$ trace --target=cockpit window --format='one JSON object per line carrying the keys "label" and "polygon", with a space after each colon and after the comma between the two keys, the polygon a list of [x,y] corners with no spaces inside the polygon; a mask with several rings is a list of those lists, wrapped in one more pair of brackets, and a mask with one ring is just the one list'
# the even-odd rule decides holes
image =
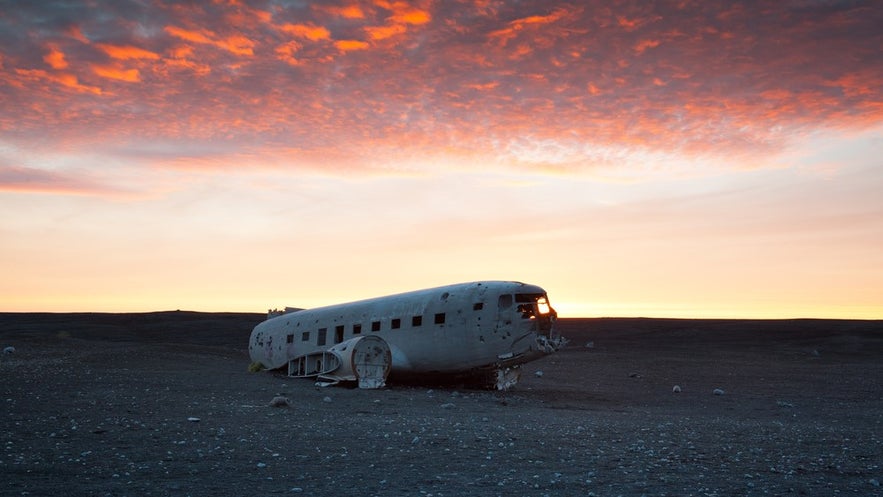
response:
{"label": "cockpit window", "polygon": [[529,319],[534,318],[537,314],[544,316],[549,314],[551,310],[547,298],[545,294],[515,294],[515,300],[518,305],[517,309],[524,319]]}

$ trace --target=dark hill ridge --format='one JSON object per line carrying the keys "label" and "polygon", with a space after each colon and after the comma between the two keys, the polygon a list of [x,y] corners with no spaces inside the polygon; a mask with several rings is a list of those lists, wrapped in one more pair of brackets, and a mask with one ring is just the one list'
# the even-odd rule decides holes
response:
{"label": "dark hill ridge", "polygon": [[844,352],[883,355],[883,320],[786,319],[782,320],[696,319],[620,318],[573,318],[559,320],[559,332],[571,341],[570,346],[584,346],[590,341],[596,341],[598,346],[611,346],[646,347],[656,349],[692,349],[714,346],[721,346],[745,348],[766,347],[773,343],[790,347],[803,347],[809,350],[835,350]]}
{"label": "dark hill ridge", "polygon": [[266,314],[250,313],[207,313],[187,311],[165,311],[144,313],[0,313],[0,337],[9,339],[19,337],[64,337],[87,340],[140,342],[151,343],[179,343],[246,348],[249,335],[253,327],[266,318]]}

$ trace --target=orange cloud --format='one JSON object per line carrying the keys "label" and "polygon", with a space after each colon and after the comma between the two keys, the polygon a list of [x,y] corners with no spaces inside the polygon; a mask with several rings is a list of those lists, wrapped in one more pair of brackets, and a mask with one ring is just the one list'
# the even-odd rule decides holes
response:
{"label": "orange cloud", "polygon": [[431,18],[429,12],[414,7],[410,2],[400,1],[392,2],[385,0],[376,0],[375,4],[384,9],[389,10],[393,13],[390,18],[393,22],[411,24],[426,24]]}
{"label": "orange cloud", "polygon": [[359,4],[353,4],[348,6],[338,7],[321,7],[319,8],[333,15],[349,19],[363,19],[366,15]]}
{"label": "orange cloud", "polygon": [[430,14],[428,12],[416,9],[410,9],[397,12],[392,18],[393,21],[412,25],[421,25],[430,22],[431,18]]}
{"label": "orange cloud", "polygon": [[187,30],[173,26],[167,26],[163,29],[169,34],[186,41],[203,44],[209,44],[213,43],[212,38],[215,35],[209,31],[201,30],[203,31],[197,31]]}
{"label": "orange cloud", "polygon": [[79,26],[73,26],[66,30],[66,34],[72,38],[83,43],[87,44],[92,43],[83,33]]}
{"label": "orange cloud", "polygon": [[500,29],[489,33],[489,38],[498,40],[501,45],[505,46],[509,40],[519,35],[520,32],[529,27],[534,29],[557,22],[565,16],[567,12],[562,9],[557,9],[548,15],[544,16],[533,15],[522,18],[509,22],[506,28]]}
{"label": "orange cloud", "polygon": [[69,64],[66,60],[64,53],[59,50],[56,46],[49,46],[50,50],[48,54],[43,57],[44,62],[45,62],[51,67],[58,70],[67,68]]}
{"label": "orange cloud", "polygon": [[193,47],[186,45],[180,45],[169,50],[167,58],[163,59],[162,68],[159,70],[166,75],[168,73],[162,69],[173,69],[177,68],[189,70],[200,76],[206,75],[211,73],[211,69],[210,65],[198,63],[192,60],[194,53]]}
{"label": "orange cloud", "polygon": [[94,73],[99,76],[110,79],[128,82],[140,82],[140,72],[136,69],[122,69],[117,67],[97,65],[93,64],[91,67]]}
{"label": "orange cloud", "polygon": [[386,19],[387,23],[383,25],[366,27],[365,31],[368,35],[370,39],[377,41],[387,39],[407,32],[409,26],[414,26],[426,24],[431,21],[431,15],[428,11],[422,10],[413,6],[407,2],[391,2],[384,0],[379,0],[375,2],[377,6],[392,12]]}
{"label": "orange cloud", "polygon": [[26,79],[32,81],[43,80],[53,82],[82,93],[87,93],[99,95],[102,94],[102,89],[98,87],[81,84],[76,75],[68,73],[49,73],[43,70],[16,69],[16,73]]}
{"label": "orange cloud", "polygon": [[641,22],[637,19],[629,19],[620,15],[617,19],[618,25],[628,31],[636,29]]}
{"label": "orange cloud", "polygon": [[226,38],[216,41],[215,45],[237,55],[254,55],[253,48],[255,43],[247,37],[239,35],[233,35]]}
{"label": "orange cloud", "polygon": [[476,84],[471,84],[463,85],[467,88],[483,91],[492,90],[498,88],[500,83],[497,81],[487,83],[483,84],[474,83]]}
{"label": "orange cloud", "polygon": [[392,24],[394,25],[368,27],[364,28],[370,39],[378,41],[389,38],[406,32],[407,28],[401,24]]}
{"label": "orange cloud", "polygon": [[330,31],[326,28],[321,26],[310,24],[286,24],[280,27],[282,31],[301,38],[305,38],[312,41],[329,40],[330,38]]}
{"label": "orange cloud", "polygon": [[94,45],[112,58],[120,60],[141,59],[148,59],[155,60],[161,58],[158,54],[154,52],[140,48],[128,45],[115,45],[99,43]]}
{"label": "orange cloud", "polygon": [[277,58],[293,66],[301,65],[303,62],[296,58],[295,54],[302,48],[301,44],[295,41],[291,41],[277,47],[276,46],[275,53],[277,54]]}
{"label": "orange cloud", "polygon": [[232,35],[226,38],[219,38],[214,32],[207,30],[189,30],[172,26],[167,26],[163,29],[172,36],[195,43],[211,45],[220,48],[236,55],[253,55],[253,48],[255,43],[247,37],[240,35]]}
{"label": "orange cloud", "polygon": [[662,41],[656,40],[641,40],[635,45],[634,49],[636,53],[641,54],[650,48],[654,48],[660,45]]}
{"label": "orange cloud", "polygon": [[366,42],[357,40],[340,40],[335,42],[335,46],[340,50],[344,52],[351,51],[368,49],[370,46],[370,44]]}

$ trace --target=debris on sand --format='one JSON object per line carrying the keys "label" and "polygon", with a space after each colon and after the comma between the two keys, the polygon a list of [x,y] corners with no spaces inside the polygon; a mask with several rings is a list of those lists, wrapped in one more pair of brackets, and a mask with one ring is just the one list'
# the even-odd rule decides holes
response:
{"label": "debris on sand", "polygon": [[725,394],[724,390],[720,388],[715,388],[712,393],[717,396],[721,396]]}
{"label": "debris on sand", "polygon": [[681,393],[681,387],[678,385],[674,385],[672,389],[672,392],[675,393]]}
{"label": "debris on sand", "polygon": [[282,394],[278,394],[270,401],[269,405],[270,407],[285,408],[290,407],[290,400]]}

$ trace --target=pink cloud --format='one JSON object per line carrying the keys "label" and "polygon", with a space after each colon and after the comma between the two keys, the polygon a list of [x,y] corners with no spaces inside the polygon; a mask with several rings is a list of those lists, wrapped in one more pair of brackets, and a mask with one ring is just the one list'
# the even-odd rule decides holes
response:
{"label": "pink cloud", "polygon": [[94,195],[105,196],[110,195],[114,196],[126,193],[126,191],[65,172],[51,171],[22,167],[0,166],[0,191],[16,193],[45,193],[71,195]]}

